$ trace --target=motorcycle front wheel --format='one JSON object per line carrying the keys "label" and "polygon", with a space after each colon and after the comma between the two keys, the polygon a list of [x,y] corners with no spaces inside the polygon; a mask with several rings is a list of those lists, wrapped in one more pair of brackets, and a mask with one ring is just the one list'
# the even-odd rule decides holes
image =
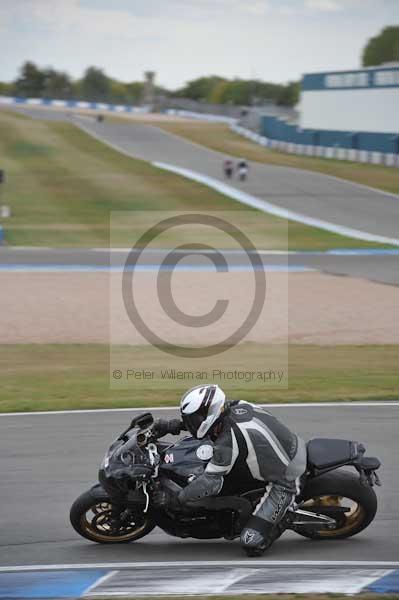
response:
{"label": "motorcycle front wheel", "polygon": [[151,532],[154,528],[155,524],[148,515],[138,511],[137,514],[130,514],[129,518],[119,523],[115,518],[115,511],[109,498],[101,486],[95,486],[95,487],[79,496],[74,502],[70,511],[70,520],[73,527],[78,534],[87,539],[94,542],[106,544],[125,543],[136,541]]}
{"label": "motorcycle front wheel", "polygon": [[[310,480],[306,484],[300,498],[304,503],[300,506],[304,510],[315,511],[321,514],[325,514],[336,519],[337,525],[332,529],[318,529],[314,527],[301,526],[295,529],[297,533],[307,538],[331,540],[348,538],[361,532],[373,521],[377,510],[377,498],[373,488],[366,484],[362,484],[357,474],[342,470],[338,470]],[[336,506],[337,508],[336,514],[333,513]],[[341,510],[345,507],[345,512]]]}

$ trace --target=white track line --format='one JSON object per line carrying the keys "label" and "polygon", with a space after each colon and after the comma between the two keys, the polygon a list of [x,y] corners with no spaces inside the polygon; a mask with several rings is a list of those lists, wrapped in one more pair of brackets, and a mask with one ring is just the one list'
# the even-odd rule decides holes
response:
{"label": "white track line", "polygon": [[[55,416],[68,414],[109,413],[115,412],[116,413],[144,411],[168,411],[179,410],[179,406],[174,406],[150,407],[144,406],[142,407],[120,408],[88,409],[48,411],[14,412],[0,413],[0,417],[31,416],[38,416],[51,415]],[[368,402],[342,402],[308,403],[281,403],[259,404],[265,408],[305,408],[346,407],[350,408],[369,407],[379,407],[383,406],[390,407],[394,407],[399,406],[399,401],[372,401]]]}
{"label": "white track line", "polygon": [[151,162],[154,166],[182,176],[207,186],[222,194],[240,202],[269,214],[282,218],[293,221],[341,235],[365,241],[394,245],[399,247],[399,239],[378,235],[325,221],[286,209],[251,195],[226,184],[216,179],[206,176],[192,170],[178,167],[161,162]]}
{"label": "white track line", "polygon": [[154,568],[195,567],[259,567],[263,568],[286,567],[345,567],[349,568],[360,567],[383,568],[399,568],[399,561],[275,561],[253,560],[230,560],[228,561],[186,561],[144,562],[101,563],[33,565],[7,566],[0,567],[0,572],[36,571],[49,570],[47,571],[75,569],[101,569],[108,568],[112,570],[127,569]]}
{"label": "white track line", "polygon": [[93,590],[103,584],[108,580],[118,573],[118,571],[114,570],[110,572],[101,577],[92,584],[82,593],[81,593],[80,597],[83,597],[90,594]]}

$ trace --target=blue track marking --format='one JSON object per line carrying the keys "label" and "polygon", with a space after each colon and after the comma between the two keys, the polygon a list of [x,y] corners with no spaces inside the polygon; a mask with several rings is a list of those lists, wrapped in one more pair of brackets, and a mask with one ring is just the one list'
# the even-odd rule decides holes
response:
{"label": "blue track marking", "polygon": [[[43,272],[47,273],[56,272],[122,272],[126,269],[124,265],[109,266],[105,265],[73,264],[69,265],[61,264],[0,264],[0,272]],[[167,265],[161,267],[159,264],[148,264],[144,265],[137,265],[133,267],[127,267],[126,271],[143,272],[156,272],[160,271],[187,272],[216,272],[215,265],[176,265],[172,267]],[[302,265],[283,265],[273,264],[269,265],[265,264],[258,270],[263,270],[266,272],[305,272],[312,271],[315,269]],[[228,265],[228,272],[250,272],[255,269],[250,265]]]}
{"label": "blue track marking", "polygon": [[399,571],[397,562],[384,562],[296,561],[270,561],[232,560],[228,561],[189,561],[97,564],[92,566],[79,564],[71,565],[51,565],[16,567],[0,567],[0,600],[13,600],[81,598],[93,595],[105,597],[120,596],[131,596],[188,595],[231,594],[240,595],[254,593],[270,594],[283,593],[328,593],[357,594],[361,592],[399,593]]}
{"label": "blue track marking", "polygon": [[86,570],[72,570],[23,572],[11,573],[0,573],[0,599],[28,599],[67,598],[79,598],[89,587],[93,585],[102,577],[108,573],[108,570],[88,569]]}
{"label": "blue track marking", "polygon": [[399,249],[381,248],[368,249],[332,249],[325,252],[308,252],[316,255],[320,255],[325,254],[343,256],[382,256],[399,255]]}
{"label": "blue track marking", "polygon": [[389,574],[377,580],[373,583],[363,590],[364,592],[387,593],[399,593],[399,570],[395,570]]}

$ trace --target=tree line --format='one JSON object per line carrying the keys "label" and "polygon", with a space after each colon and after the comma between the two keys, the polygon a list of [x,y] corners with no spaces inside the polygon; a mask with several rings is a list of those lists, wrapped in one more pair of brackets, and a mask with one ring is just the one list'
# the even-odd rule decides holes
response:
{"label": "tree line", "polygon": [[74,81],[67,73],[51,68],[42,69],[32,62],[28,61],[22,65],[19,75],[13,83],[0,83],[0,94],[13,96],[69,100],[69,99],[122,104],[134,104],[140,101],[143,95],[144,82],[122,83],[107,76],[102,69],[95,67],[87,68],[82,78]]}
{"label": "tree line", "polygon": [[190,81],[182,88],[174,93],[175,96],[215,104],[246,105],[260,105],[266,102],[272,102],[280,105],[293,106],[299,100],[300,82],[291,82],[285,85],[260,81],[255,79],[251,80],[237,79],[231,80],[215,76],[208,77],[203,77]]}
{"label": "tree line", "polygon": [[[32,62],[28,61],[22,65],[19,75],[13,83],[0,83],[0,95],[68,100],[68,99],[121,104],[136,104],[142,101],[144,93],[144,82],[123,83],[106,75],[102,69],[92,66],[87,68],[82,78],[74,81],[67,73],[51,68],[42,69]],[[297,102],[299,94],[299,83],[290,83],[286,85],[281,85],[254,80],[244,80],[240,79],[230,80],[216,76],[196,78],[177,90],[169,90],[159,87],[155,87],[155,96],[186,98],[216,104],[249,105],[271,101],[279,104],[292,105]]]}

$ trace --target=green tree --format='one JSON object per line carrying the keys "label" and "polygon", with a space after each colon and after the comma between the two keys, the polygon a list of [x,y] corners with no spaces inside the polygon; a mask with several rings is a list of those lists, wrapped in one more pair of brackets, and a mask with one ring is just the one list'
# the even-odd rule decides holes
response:
{"label": "green tree", "polygon": [[106,102],[110,99],[111,91],[111,81],[100,68],[93,67],[89,67],[86,71],[80,83],[80,87],[83,99],[85,100],[92,101]]}
{"label": "green tree", "polygon": [[259,81],[255,81],[253,85],[252,96],[256,104],[260,104],[266,102],[277,102],[280,95],[284,89],[283,85],[266,82]]}
{"label": "green tree", "polygon": [[15,92],[15,88],[14,83],[12,83],[0,82],[0,96],[13,96]]}
{"label": "green tree", "polygon": [[293,105],[298,101],[299,91],[299,84],[296,82],[290,82],[287,86],[256,80],[247,80],[239,79],[229,80],[214,76],[203,77],[190,81],[174,95],[199,101],[204,101],[217,104],[248,105],[260,104],[266,102],[274,102],[285,105]]}
{"label": "green tree", "polygon": [[41,97],[44,90],[45,80],[45,74],[34,63],[27,61],[21,67],[20,75],[15,82],[15,92],[17,96],[26,97]]}
{"label": "green tree", "polygon": [[182,88],[176,92],[177,96],[199,101],[209,101],[212,95],[214,89],[219,83],[223,81],[223,78],[216,76],[210,76],[206,77],[203,77],[190,81]]}
{"label": "green tree", "polygon": [[52,99],[70,99],[73,95],[73,85],[71,79],[66,73],[59,72],[51,68],[44,71],[44,79],[42,97]]}
{"label": "green tree", "polygon": [[127,92],[128,93],[127,100],[129,104],[134,104],[140,102],[143,96],[144,90],[144,83],[140,82],[133,82],[126,84]]}
{"label": "green tree", "polygon": [[298,103],[300,91],[300,86],[299,82],[290,82],[285,86],[283,86],[280,92],[277,97],[277,104],[282,105],[289,106],[293,106]]}
{"label": "green tree", "polygon": [[128,101],[128,92],[127,85],[123,83],[116,80],[111,80],[110,89],[110,93],[109,98],[110,102],[117,104],[126,104]]}
{"label": "green tree", "polygon": [[225,104],[226,103],[237,105],[247,105],[251,103],[251,98],[253,87],[250,82],[244,80],[236,79],[229,82],[226,88],[223,100]]}
{"label": "green tree", "polygon": [[399,26],[391,26],[385,28],[376,36],[369,40],[363,51],[362,58],[362,63],[364,67],[377,66],[385,62],[395,61],[399,61]]}
{"label": "green tree", "polygon": [[225,80],[221,80],[216,83],[210,92],[208,97],[208,101],[213,104],[221,104],[226,103],[226,98],[225,100],[227,90],[229,85],[229,82]]}

